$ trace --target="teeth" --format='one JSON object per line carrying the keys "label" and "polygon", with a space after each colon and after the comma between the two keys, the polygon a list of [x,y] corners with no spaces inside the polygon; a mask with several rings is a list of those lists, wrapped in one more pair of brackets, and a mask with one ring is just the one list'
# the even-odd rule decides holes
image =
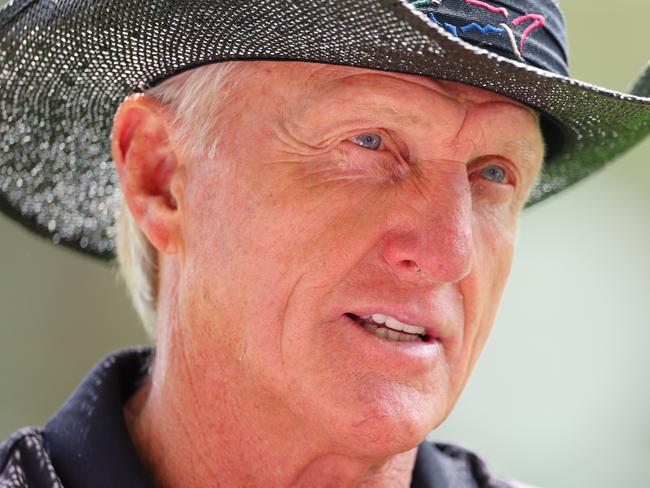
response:
{"label": "teeth", "polygon": [[424,328],[411,325],[403,323],[391,317],[387,317],[385,323],[386,326],[399,331],[403,331],[410,334],[425,335],[425,330]]}
{"label": "teeth", "polygon": [[394,330],[390,330],[386,329],[387,331],[387,337],[392,340],[399,340],[400,335],[403,335],[399,332]]}
{"label": "teeth", "polygon": [[372,314],[371,317],[372,321],[378,324],[383,324],[385,323],[387,318],[385,315],[381,314]]}
{"label": "teeth", "polygon": [[373,315],[361,317],[366,320],[372,320],[376,324],[384,325],[395,331],[401,332],[405,332],[409,334],[421,335],[425,335],[426,332],[424,328],[403,323],[396,319],[392,317],[381,314],[371,314]]}
{"label": "teeth", "polygon": [[366,323],[363,327],[368,331],[382,338],[394,341],[408,342],[419,341],[420,337],[415,335],[402,333],[397,331],[392,330],[382,327],[378,327],[370,323]]}

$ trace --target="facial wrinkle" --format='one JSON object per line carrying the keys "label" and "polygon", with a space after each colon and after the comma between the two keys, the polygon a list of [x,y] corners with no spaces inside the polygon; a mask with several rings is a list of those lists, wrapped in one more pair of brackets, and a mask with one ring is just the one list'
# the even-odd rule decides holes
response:
{"label": "facial wrinkle", "polygon": [[[366,71],[360,73],[352,72],[323,83],[313,100],[312,107],[327,102],[330,108],[337,99],[339,104],[344,103],[348,106],[358,96],[363,97],[372,92],[374,99],[382,102],[365,102],[369,110],[374,110],[398,126],[417,124],[424,125],[430,121],[432,113],[441,113],[432,106],[430,111],[423,111],[418,103],[419,113],[408,113],[415,111],[402,109],[406,95],[408,99],[414,98],[413,89],[424,94],[429,91],[428,95],[421,98],[435,97],[444,97],[446,104],[453,106],[457,101],[458,97],[454,94],[450,94],[436,84],[424,83],[419,78],[411,77],[402,77],[389,74]],[[299,116],[308,116],[309,104],[302,104]],[[312,100],[311,96],[307,95],[304,100]],[[341,91],[349,96],[340,96]],[[403,95],[398,98],[399,92]],[[411,85],[412,89],[405,85]]]}
{"label": "facial wrinkle", "polygon": [[490,92],[487,94],[477,89],[473,90],[465,85],[458,85],[454,82],[449,81],[432,79],[424,76],[411,75],[388,72],[378,72],[370,70],[362,72],[354,72],[343,76],[339,79],[376,78],[399,80],[400,84],[406,83],[413,86],[415,89],[420,88],[433,92],[437,95],[441,96],[454,103],[468,104],[477,105],[504,104],[525,110],[531,113],[532,117],[537,117],[536,113],[533,109],[503,96]]}
{"label": "facial wrinkle", "polygon": [[280,348],[281,367],[283,374],[283,379],[288,377],[287,373],[284,349],[284,344],[285,330],[288,326],[286,320],[288,316],[288,311],[291,305],[292,298],[293,298],[296,291],[299,287],[307,272],[303,272],[296,280],[292,286],[287,296],[287,298],[281,309],[281,314],[284,319],[280,328],[278,342],[279,340]]}
{"label": "facial wrinkle", "polygon": [[447,91],[438,80],[420,76],[412,75],[408,75],[389,72],[380,72],[369,70],[368,71],[358,72],[351,72],[348,74],[341,77],[340,79],[371,78],[375,78],[399,80],[400,83],[406,83],[415,87],[424,88],[428,90],[433,91],[452,100],[456,100],[456,95],[447,93]]}
{"label": "facial wrinkle", "polygon": [[[331,141],[324,141],[317,144],[310,143],[297,135],[301,131],[296,127],[292,127],[286,118],[279,121],[276,128],[272,129],[273,136],[283,145],[287,148],[287,152],[291,151],[294,154],[305,156],[324,153],[331,144]],[[307,133],[309,130],[302,129]]]}
{"label": "facial wrinkle", "polygon": [[[184,409],[180,410],[175,405],[174,412],[176,417],[186,439],[193,447],[195,453],[205,454],[205,446],[209,446],[212,444],[205,438],[209,429],[194,429],[189,427],[186,423],[187,416]],[[203,404],[203,400],[197,395],[196,384],[192,372],[191,362],[187,354],[187,349],[184,345],[183,339],[180,339],[176,347],[181,349],[181,360],[184,377],[188,379],[190,394],[194,405],[199,406]],[[198,455],[198,461],[203,470],[210,474],[210,479],[218,479],[218,473],[212,471],[212,467],[214,464],[212,457],[216,454],[211,451],[207,453],[207,457],[203,455]],[[197,432],[201,438],[197,440],[196,436]],[[197,473],[195,468],[192,472]],[[201,408],[197,410],[201,413]]]}

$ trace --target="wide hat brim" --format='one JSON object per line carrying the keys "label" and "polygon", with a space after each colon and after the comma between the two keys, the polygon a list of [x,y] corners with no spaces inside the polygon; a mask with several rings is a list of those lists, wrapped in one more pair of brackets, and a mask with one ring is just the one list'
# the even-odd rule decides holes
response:
{"label": "wide hat brim", "polygon": [[474,46],[448,34],[402,0],[342,0],[324,2],[227,0],[16,0],[0,11],[0,209],[34,231],[94,257],[111,258],[115,250],[115,211],[121,207],[121,195],[110,153],[110,137],[113,115],[124,98],[192,67],[227,60],[297,60],[415,74],[464,83],[499,93],[534,108],[554,122],[553,144],[561,144],[545,163],[539,183],[532,192],[529,206],[578,182],[640,141],[650,132],[650,71],[646,70],[629,96],[545,71]]}

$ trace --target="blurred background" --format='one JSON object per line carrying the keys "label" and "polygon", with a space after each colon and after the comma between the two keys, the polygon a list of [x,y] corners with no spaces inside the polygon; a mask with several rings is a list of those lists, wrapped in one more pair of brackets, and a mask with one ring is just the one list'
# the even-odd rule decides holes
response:
{"label": "blurred background", "polygon": [[[650,487],[650,422],[647,417],[650,407],[650,304],[650,140],[577,187],[526,212],[522,218],[518,254],[494,333],[455,411],[443,426],[433,432],[431,438],[468,445],[485,457],[496,472],[539,486],[563,488]],[[24,425],[41,425],[62,404],[89,369],[111,350],[148,342],[113,268],[52,246],[0,215],[0,440]],[[621,0],[613,2],[563,2],[569,26],[573,76],[612,89],[625,90],[650,58],[649,2],[641,0]]]}

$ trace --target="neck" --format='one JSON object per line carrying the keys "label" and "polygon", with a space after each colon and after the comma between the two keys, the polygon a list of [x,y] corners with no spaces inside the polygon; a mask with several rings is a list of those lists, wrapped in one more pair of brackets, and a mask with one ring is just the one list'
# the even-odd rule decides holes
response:
{"label": "neck", "polygon": [[243,404],[225,390],[210,396],[196,387],[197,382],[182,372],[190,372],[177,357],[172,364],[158,349],[151,377],[146,384],[130,399],[125,408],[125,416],[131,436],[143,462],[157,485],[163,487],[246,486],[337,487],[409,487],[417,449],[390,455],[367,457],[346,451],[346,446],[333,446],[313,438],[296,426],[278,416],[273,424],[262,421],[255,414],[255,406]]}

